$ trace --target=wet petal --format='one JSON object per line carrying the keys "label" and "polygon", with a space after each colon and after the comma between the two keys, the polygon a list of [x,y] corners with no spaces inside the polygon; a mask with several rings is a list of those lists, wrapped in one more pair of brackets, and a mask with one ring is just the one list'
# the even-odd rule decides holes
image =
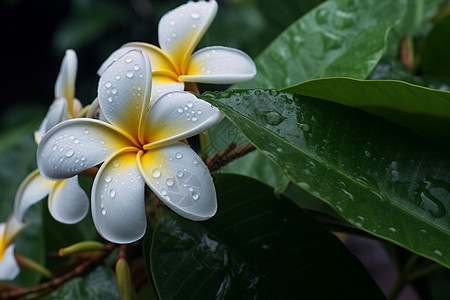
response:
{"label": "wet petal", "polygon": [[52,215],[54,219],[62,223],[69,224],[73,224],[82,220],[86,215],[89,209],[89,199],[84,190],[79,186],[78,179],[76,176],[69,179],[55,182],[54,186],[50,193],[48,201],[48,206],[50,214]]}
{"label": "wet petal", "polygon": [[179,91],[183,91],[184,89],[184,83],[182,82],[178,82],[169,77],[161,75],[154,75],[152,78],[152,91],[151,102],[152,104],[162,96],[170,92]]}
{"label": "wet petal", "polygon": [[24,216],[29,207],[46,197],[49,193],[55,182],[48,180],[41,176],[38,170],[34,170],[24,179],[20,185],[15,197],[14,212],[15,216],[19,221],[23,221]]}
{"label": "wet petal", "polygon": [[215,0],[209,1],[189,2],[174,9],[165,14],[160,20],[158,29],[159,39],[159,44],[162,50],[168,53],[176,65],[180,67],[181,75],[185,73],[190,56],[209,27],[213,20],[217,12],[218,6]]}
{"label": "wet petal", "polygon": [[150,62],[147,56],[142,51],[134,49],[126,53],[119,58],[106,69],[100,79],[98,90],[98,101],[105,118],[111,123],[121,128],[136,139],[138,138],[138,130],[142,111],[147,109],[150,104],[151,86],[151,71]]}
{"label": "wet petal", "polygon": [[68,102],[69,108],[71,112],[72,109],[72,102],[74,98],[75,92],[75,82],[77,70],[77,56],[74,50],[69,49],[65,51],[65,55],[61,64],[60,71],[57,78],[55,86],[55,98],[65,98]]}
{"label": "wet petal", "polygon": [[126,137],[125,133],[105,122],[93,119],[83,118],[78,118],[65,121],[52,128],[43,138],[37,149],[37,163],[40,173],[45,177],[53,180],[66,179],[74,176],[80,172],[98,164],[119,149],[134,145],[132,141]]}
{"label": "wet petal", "polygon": [[[26,227],[26,223],[25,223],[20,220],[13,214],[8,219],[6,223],[2,223],[3,227],[3,238],[4,246],[6,247],[12,244],[14,241],[17,235]],[[1,233],[0,236],[2,236]],[[1,229],[0,232],[2,231]]]}
{"label": "wet petal", "polygon": [[217,46],[204,48],[194,53],[191,58],[188,68],[187,75],[183,75],[178,78],[182,81],[191,82],[226,84],[235,83],[252,79],[256,74],[256,67],[252,59],[245,53],[237,49]]}
{"label": "wet petal", "polygon": [[11,280],[15,278],[19,274],[20,270],[14,255],[14,245],[9,245],[11,246],[7,247],[0,261],[0,280]]}
{"label": "wet petal", "polygon": [[124,45],[124,46],[120,48],[115,51],[105,60],[97,71],[97,75],[100,76],[102,76],[106,69],[110,66],[117,60],[124,55],[129,52],[129,51],[134,49],[134,47],[128,47]]}
{"label": "wet petal", "polygon": [[222,120],[223,117],[219,110],[208,103],[199,99],[192,94],[187,92],[174,92],[165,95],[156,101],[152,106],[146,119],[145,135],[146,139],[146,143],[151,143],[150,145],[146,145],[145,149],[152,148],[171,141],[184,139],[204,131],[210,128]]}
{"label": "wet petal", "polygon": [[213,216],[217,210],[217,204],[215,188],[209,171],[203,162],[199,157],[190,147],[182,143],[178,142],[168,146],[147,151],[142,156],[140,160],[140,167],[146,181],[155,194],[170,208],[182,216],[192,220],[204,220]]}
{"label": "wet petal", "polygon": [[151,62],[152,73],[161,75],[164,74],[175,79],[177,78],[178,68],[168,55],[159,48],[151,44],[139,42],[132,42],[124,45],[124,47],[137,48],[141,49],[145,51],[149,57]]}
{"label": "wet petal", "polygon": [[103,164],[98,173],[93,184],[92,195],[92,214],[95,226],[100,234],[107,240],[117,243],[130,243],[139,239],[144,235],[146,228],[146,220],[144,200],[144,193],[145,183],[138,169],[136,161],[136,151],[132,152],[122,152],[114,156]]}

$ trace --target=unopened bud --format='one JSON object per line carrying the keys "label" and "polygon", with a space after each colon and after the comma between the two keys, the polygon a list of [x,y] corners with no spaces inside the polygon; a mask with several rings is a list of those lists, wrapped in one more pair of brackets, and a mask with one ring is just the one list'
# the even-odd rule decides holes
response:
{"label": "unopened bud", "polygon": [[134,295],[134,291],[131,278],[130,270],[127,261],[123,258],[119,258],[116,263],[116,276],[119,290],[121,297],[122,300],[131,300],[135,298]]}
{"label": "unopened bud", "polygon": [[95,241],[85,241],[77,243],[65,248],[61,248],[58,253],[60,257],[68,256],[74,254],[85,252],[97,251],[101,251],[105,249],[105,245],[99,242]]}

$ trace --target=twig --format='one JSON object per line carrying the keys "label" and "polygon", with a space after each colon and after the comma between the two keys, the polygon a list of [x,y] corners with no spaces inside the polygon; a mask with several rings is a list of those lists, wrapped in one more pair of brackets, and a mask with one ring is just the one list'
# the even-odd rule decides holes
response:
{"label": "twig", "polygon": [[56,277],[51,280],[38,285],[27,288],[20,289],[16,290],[11,290],[0,293],[0,299],[13,299],[18,298],[24,296],[28,294],[40,292],[52,288],[56,288],[62,285],[62,284],[75,277],[83,274],[88,271],[91,267],[98,263],[108,256],[118,245],[116,244],[110,243],[105,246],[105,251],[99,255],[90,259],[86,260],[70,271],[58,277]]}
{"label": "twig", "polygon": [[248,144],[235,150],[236,146],[236,143],[232,142],[225,149],[217,151],[216,153],[205,161],[205,163],[210,171],[215,171],[226,165],[236,159],[243,156],[248,153],[254,150],[256,148],[252,144]]}

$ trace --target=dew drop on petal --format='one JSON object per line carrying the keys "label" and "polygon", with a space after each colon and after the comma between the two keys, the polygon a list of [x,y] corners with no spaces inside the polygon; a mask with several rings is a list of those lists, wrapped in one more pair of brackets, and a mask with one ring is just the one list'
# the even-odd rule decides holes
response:
{"label": "dew drop on petal", "polygon": [[175,155],[175,156],[177,159],[181,159],[183,156],[181,152],[177,152]]}
{"label": "dew drop on petal", "polygon": [[108,96],[107,99],[107,101],[111,103],[113,100],[114,99],[110,96]]}
{"label": "dew drop on petal", "polygon": [[104,178],[105,182],[109,183],[110,181],[111,183],[112,177],[112,176],[108,174],[105,176],[105,180]]}
{"label": "dew drop on petal", "polygon": [[179,107],[177,110],[178,113],[183,113],[184,109],[183,111],[183,108]]}
{"label": "dew drop on petal", "polygon": [[69,157],[73,156],[74,152],[71,148],[70,150],[67,151],[65,155],[67,156],[65,157]]}
{"label": "dew drop on petal", "polygon": [[77,144],[81,141],[77,138],[75,138],[73,141],[74,144]]}
{"label": "dew drop on petal", "polygon": [[126,63],[130,63],[134,60],[130,57],[126,57],[125,60]]}
{"label": "dew drop on petal", "polygon": [[52,150],[55,151],[57,150],[57,145],[53,145]]}
{"label": "dew drop on petal", "polygon": [[106,214],[106,209],[104,208],[101,209],[101,213],[104,217]]}
{"label": "dew drop on petal", "polygon": [[192,108],[193,106],[193,104],[190,100],[187,104],[187,107]]}
{"label": "dew drop on petal", "polygon": [[115,160],[113,163],[114,168],[115,167],[119,167],[120,165],[120,161],[119,160]]}
{"label": "dew drop on petal", "polygon": [[157,169],[154,169],[152,172],[152,176],[155,178],[159,178],[161,176],[161,172]]}
{"label": "dew drop on petal", "polygon": [[114,198],[116,194],[116,191],[113,189],[111,189],[110,192],[110,198]]}
{"label": "dew drop on petal", "polygon": [[195,12],[191,14],[192,19],[199,19],[200,18],[200,14],[199,13],[195,13]]}
{"label": "dew drop on petal", "polygon": [[114,87],[111,91],[112,94],[117,94],[117,89],[115,88]]}
{"label": "dew drop on petal", "polygon": [[168,178],[166,181],[167,186],[171,187],[172,186],[174,185],[174,180],[172,178]]}
{"label": "dew drop on petal", "polygon": [[198,194],[200,193],[194,192],[192,193],[192,197],[194,201],[198,200],[200,195]]}
{"label": "dew drop on petal", "polygon": [[90,133],[89,129],[84,129],[83,132],[84,134],[88,135]]}
{"label": "dew drop on petal", "polygon": [[128,78],[132,78],[134,75],[134,73],[130,70],[126,72],[126,75]]}
{"label": "dew drop on petal", "polygon": [[183,178],[184,174],[182,171],[178,171],[177,173],[177,177],[181,178],[182,176]]}
{"label": "dew drop on petal", "polygon": [[137,71],[140,69],[139,65],[135,64],[133,68],[136,72]]}
{"label": "dew drop on petal", "polygon": [[173,96],[173,94],[171,93],[169,94],[167,94],[168,99],[169,98],[172,98]]}
{"label": "dew drop on petal", "polygon": [[109,88],[112,86],[111,81],[110,83],[109,81],[105,83],[105,85],[108,89]]}

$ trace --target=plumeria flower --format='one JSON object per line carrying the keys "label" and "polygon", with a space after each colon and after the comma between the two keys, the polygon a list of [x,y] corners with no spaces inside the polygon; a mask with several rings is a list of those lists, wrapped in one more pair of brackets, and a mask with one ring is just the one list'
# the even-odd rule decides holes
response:
{"label": "plumeria flower", "polygon": [[[48,205],[50,213],[57,221],[68,224],[72,224],[78,222],[85,217],[89,209],[89,201],[88,197],[84,191],[79,185],[77,176],[64,180],[54,181],[48,180],[41,176],[37,168],[27,176],[21,184],[16,195],[15,203],[25,203],[27,207],[39,201],[48,195]],[[57,124],[64,120],[72,118],[76,116],[80,113],[82,106],[80,102],[74,96],[75,79],[77,70],[77,58],[76,53],[72,50],[67,50],[62,62],[61,68],[55,84],[55,99],[51,106],[38,131],[35,132],[35,139],[38,144],[46,132]]]}
{"label": "plumeria flower", "polygon": [[15,215],[12,215],[6,222],[0,223],[0,280],[12,280],[19,274],[20,270],[14,254],[14,245],[13,243],[17,235],[22,231],[25,226]]}
{"label": "plumeria flower", "polygon": [[218,6],[216,0],[195,2],[191,1],[165,14],[159,22],[159,47],[147,43],[135,42],[126,44],[120,49],[113,53],[103,64],[98,71],[99,75],[115,60],[120,57],[131,48],[136,47],[143,49],[149,56],[152,64],[153,82],[152,99],[156,100],[162,95],[170,91],[182,91],[185,87],[185,82],[221,84],[230,84],[248,80],[254,77],[256,73],[256,68],[254,62],[248,55],[241,51],[233,48],[218,46],[207,47],[192,53],[212,22],[218,10]]}
{"label": "plumeria flower", "polygon": [[186,144],[180,141],[206,130],[219,122],[223,117],[218,110],[190,93],[177,91],[166,94],[150,105],[152,75],[150,61],[147,55],[141,50],[131,50],[118,59],[106,69],[99,81],[98,102],[107,121],[86,118],[64,121],[47,132],[39,145],[37,152],[38,167],[42,175],[53,180],[69,178],[93,166],[102,163],[94,180],[91,195],[91,210],[94,223],[99,233],[107,240],[118,243],[129,243],[140,239],[145,232],[146,222],[144,190],[146,185],[170,208],[182,216],[194,220],[204,220],[213,216],[217,209],[217,203],[214,185],[209,171],[197,154]]}

